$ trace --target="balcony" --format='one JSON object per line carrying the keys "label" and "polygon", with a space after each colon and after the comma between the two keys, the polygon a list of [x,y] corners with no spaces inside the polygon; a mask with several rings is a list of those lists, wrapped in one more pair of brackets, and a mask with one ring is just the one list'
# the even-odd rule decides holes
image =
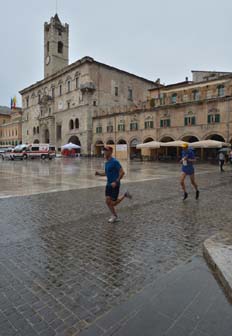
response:
{"label": "balcony", "polygon": [[87,82],[85,83],[80,85],[80,91],[81,89],[82,93],[89,92],[91,93],[95,91],[96,89],[95,84],[92,82]]}

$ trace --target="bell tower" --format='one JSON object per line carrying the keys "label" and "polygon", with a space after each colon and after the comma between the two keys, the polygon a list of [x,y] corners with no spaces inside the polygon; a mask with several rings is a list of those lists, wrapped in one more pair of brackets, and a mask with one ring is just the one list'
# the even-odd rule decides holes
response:
{"label": "bell tower", "polygon": [[65,67],[69,64],[69,26],[66,22],[63,26],[57,14],[51,18],[50,23],[45,22],[44,27],[44,76],[45,78],[57,72]]}

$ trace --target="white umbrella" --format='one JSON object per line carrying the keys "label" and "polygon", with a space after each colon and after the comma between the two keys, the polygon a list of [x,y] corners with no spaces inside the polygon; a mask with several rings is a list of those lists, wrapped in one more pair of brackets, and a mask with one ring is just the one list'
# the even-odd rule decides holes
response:
{"label": "white umbrella", "polygon": [[156,141],[151,141],[149,142],[137,145],[136,147],[137,149],[148,148],[154,149],[155,148],[160,148],[161,144],[160,142]]}
{"label": "white umbrella", "polygon": [[214,140],[210,140],[210,139],[208,140],[204,140],[195,142],[190,144],[192,148],[223,148],[221,147],[226,146],[230,145],[224,142]]}
{"label": "white umbrella", "polygon": [[189,143],[184,141],[178,140],[176,141],[167,142],[165,143],[166,142],[161,143],[161,146],[164,147],[181,147],[185,144],[191,145]]}
{"label": "white umbrella", "polygon": [[82,148],[78,145],[71,143],[69,143],[61,147],[63,149],[70,149],[68,150],[73,149],[78,149]]}

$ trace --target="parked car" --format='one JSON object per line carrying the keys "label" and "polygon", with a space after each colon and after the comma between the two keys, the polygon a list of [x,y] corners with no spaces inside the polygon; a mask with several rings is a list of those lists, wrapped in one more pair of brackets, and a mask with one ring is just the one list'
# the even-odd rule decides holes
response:
{"label": "parked car", "polygon": [[2,153],[1,154],[2,160],[14,160],[13,155],[13,148],[8,148]]}
{"label": "parked car", "polygon": [[19,160],[27,159],[26,150],[28,149],[28,145],[24,144],[20,144],[22,145],[17,145],[14,149],[12,155],[14,160],[15,159],[21,159]]}
{"label": "parked car", "polygon": [[10,146],[0,146],[0,158],[2,157],[2,153],[3,155],[7,150],[13,148]]}

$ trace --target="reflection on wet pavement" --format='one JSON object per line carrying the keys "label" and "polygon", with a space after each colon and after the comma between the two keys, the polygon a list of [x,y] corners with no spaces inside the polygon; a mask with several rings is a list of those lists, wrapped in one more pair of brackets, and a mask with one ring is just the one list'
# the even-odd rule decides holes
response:
{"label": "reflection on wet pavement", "polygon": [[[73,159],[57,158],[56,160],[48,161],[42,161],[38,160],[30,161],[0,161],[0,198],[14,196],[27,195],[68,190],[95,187],[105,185],[105,178],[96,178],[94,173],[98,169],[104,169],[104,161],[101,159]],[[151,162],[145,162],[141,164],[140,162],[131,162],[124,161],[122,164],[126,172],[124,183],[160,179],[164,179],[171,176],[175,177],[179,175],[180,167],[178,164],[163,164]],[[202,173],[209,171],[215,171],[215,166],[201,165],[200,169]]]}

